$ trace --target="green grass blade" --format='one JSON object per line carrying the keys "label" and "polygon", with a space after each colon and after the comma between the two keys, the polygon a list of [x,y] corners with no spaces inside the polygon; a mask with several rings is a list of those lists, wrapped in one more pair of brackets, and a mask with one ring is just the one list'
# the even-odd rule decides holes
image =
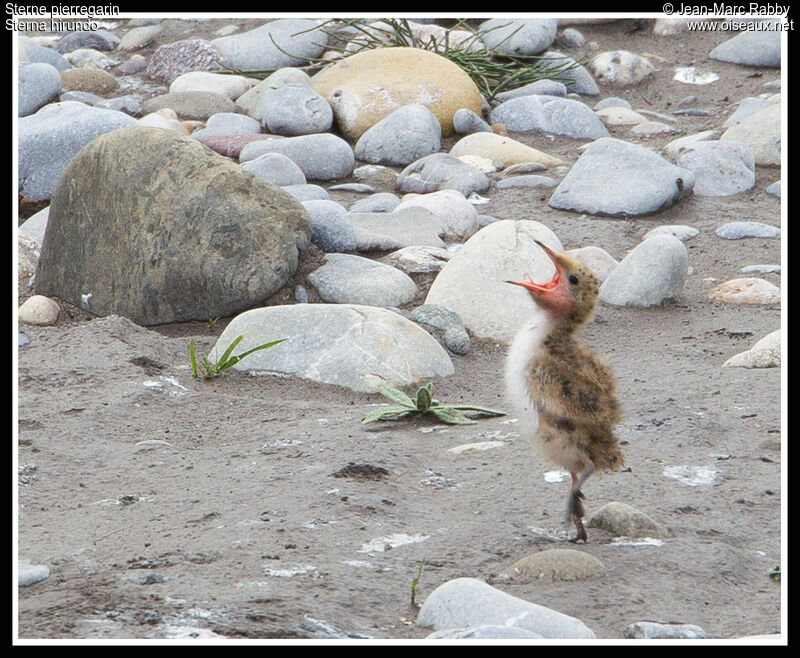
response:
{"label": "green grass blade", "polygon": [[244,336],[240,335],[232,342],[226,350],[221,358],[217,362],[218,366],[222,367],[228,360],[234,348],[243,340]]}
{"label": "green grass blade", "polygon": [[507,414],[504,411],[475,405],[456,404],[454,405],[447,405],[449,408],[457,410],[473,411],[478,413],[495,416],[503,416]]}
{"label": "green grass blade", "polygon": [[196,357],[195,346],[193,338],[190,342],[189,350],[191,367],[194,378],[198,378],[198,366]]}
{"label": "green grass blade", "polygon": [[414,411],[404,406],[390,406],[380,408],[369,413],[364,416],[361,422],[364,424],[381,420],[391,420],[412,412]]}

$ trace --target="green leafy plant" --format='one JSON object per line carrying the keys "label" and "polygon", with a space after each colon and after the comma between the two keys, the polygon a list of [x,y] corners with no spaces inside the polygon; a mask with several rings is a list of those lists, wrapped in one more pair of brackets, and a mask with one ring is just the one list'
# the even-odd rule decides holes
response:
{"label": "green leafy plant", "polygon": [[383,385],[379,385],[379,393],[396,404],[370,412],[362,420],[363,424],[383,420],[389,420],[401,418],[410,415],[416,415],[431,414],[443,422],[450,424],[473,424],[477,422],[462,414],[461,411],[471,411],[490,416],[503,416],[505,412],[485,407],[467,404],[442,404],[437,400],[433,399],[433,384],[429,382],[418,389],[415,399],[410,397],[402,391]]}
{"label": "green leafy plant", "polygon": [[[567,58],[536,55],[510,55],[484,45],[483,36],[503,26],[478,31],[462,19],[444,32],[443,38],[429,37],[425,39],[415,34],[408,20],[400,18],[385,18],[375,22],[364,19],[332,19],[317,27],[302,31],[297,34],[320,29],[330,38],[326,49],[336,56],[332,59],[302,57],[285,51],[270,37],[275,47],[286,55],[305,62],[302,69],[317,70],[340,59],[364,50],[388,47],[411,47],[429,50],[452,61],[467,73],[487,100],[491,101],[498,93],[543,79],[570,82],[563,75],[566,71],[578,67],[581,63]],[[261,78],[266,77],[277,69],[242,70],[230,68],[221,63],[222,72]],[[449,38],[455,29],[472,35],[465,39]],[[332,29],[333,25],[345,28],[349,34],[346,38]],[[501,44],[514,36],[521,27],[502,39]]]}
{"label": "green leafy plant", "polygon": [[212,361],[207,357],[203,357],[199,362],[196,355],[194,339],[190,342],[189,351],[193,377],[200,378],[199,370],[203,369],[203,378],[208,379],[213,378],[254,352],[272,347],[282,342],[287,339],[282,339],[263,344],[246,351],[240,354],[232,356],[232,352],[244,337],[240,335],[233,341],[225,351],[220,359],[216,361]]}
{"label": "green leafy plant", "polygon": [[776,565],[776,566],[769,570],[768,575],[771,579],[775,581],[780,582],[781,578],[781,569],[780,565]]}

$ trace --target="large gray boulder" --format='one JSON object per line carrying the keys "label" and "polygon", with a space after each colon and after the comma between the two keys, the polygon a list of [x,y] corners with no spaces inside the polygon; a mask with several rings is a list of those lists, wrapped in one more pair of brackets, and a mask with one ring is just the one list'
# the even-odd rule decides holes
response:
{"label": "large gray boulder", "polygon": [[306,210],[289,194],[214,153],[190,137],[155,128],[133,127],[114,131],[91,142],[69,163],[54,191],[35,284],[39,293],[57,297],[98,315],[120,314],[139,324],[148,325],[229,316],[260,303],[284,285],[297,268],[299,253],[309,244],[311,228]]}

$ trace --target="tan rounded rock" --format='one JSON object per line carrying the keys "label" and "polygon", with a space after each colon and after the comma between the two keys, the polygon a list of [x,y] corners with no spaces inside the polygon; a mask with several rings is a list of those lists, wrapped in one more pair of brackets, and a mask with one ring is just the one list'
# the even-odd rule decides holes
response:
{"label": "tan rounded rock", "polygon": [[745,277],[730,280],[718,285],[709,293],[709,297],[715,301],[745,304],[771,304],[780,302],[780,289],[769,281],[754,277]]}
{"label": "tan rounded rock", "polygon": [[602,562],[589,553],[572,549],[551,549],[528,555],[513,564],[508,571],[508,575],[530,579],[540,579],[556,581],[579,581],[596,579],[605,574],[605,568]]}
{"label": "tan rounded rock", "polygon": [[103,96],[116,90],[119,85],[117,79],[111,74],[100,69],[92,68],[72,68],[61,71],[62,85],[64,91],[83,91]]}
{"label": "tan rounded rock", "polygon": [[425,50],[413,48],[380,48],[357,53],[341,60],[314,78],[311,86],[331,104],[338,128],[347,139],[356,140],[369,128],[402,106],[415,103],[423,104],[435,115],[442,127],[443,136],[453,135],[453,115],[458,109],[467,108],[479,114],[481,110],[481,97],[478,88],[461,68],[446,58]]}
{"label": "tan rounded rock", "polygon": [[752,149],[756,165],[773,166],[781,166],[781,143],[782,139],[781,126],[781,103],[776,103],[746,117],[741,121],[727,129],[719,139],[743,142]]}
{"label": "tan rounded rock", "polygon": [[450,154],[460,158],[467,155],[478,156],[501,162],[506,167],[515,164],[531,162],[538,162],[549,168],[560,165],[567,164],[564,161],[521,143],[509,137],[487,132],[478,132],[465,136],[451,148]]}
{"label": "tan rounded rock", "polygon": [[18,309],[18,315],[19,321],[28,324],[42,326],[47,326],[55,324],[59,315],[60,307],[54,300],[42,295],[34,295],[25,301]]}

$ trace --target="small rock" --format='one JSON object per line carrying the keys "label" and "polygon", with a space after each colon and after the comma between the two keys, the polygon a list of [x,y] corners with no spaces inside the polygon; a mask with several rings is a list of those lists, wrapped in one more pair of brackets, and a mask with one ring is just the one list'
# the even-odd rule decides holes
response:
{"label": "small rock", "polygon": [[610,96],[599,101],[594,107],[595,113],[599,110],[615,107],[629,109],[627,110],[632,110],[632,106],[627,100],[614,96]]}
{"label": "small rock", "polygon": [[50,569],[45,565],[34,565],[29,562],[21,559],[18,563],[18,586],[25,587],[48,578],[50,574]]}
{"label": "small rock", "polygon": [[676,132],[674,128],[662,122],[654,121],[645,121],[634,126],[631,130],[634,134],[646,136],[667,133]]}
{"label": "small rock", "polygon": [[553,77],[558,77],[561,82],[566,85],[568,92],[573,92],[581,95],[592,96],[597,96],[600,92],[599,88],[592,75],[584,66],[579,64],[576,60],[557,51],[547,51],[538,57],[548,60],[552,66],[559,73],[554,73]]}
{"label": "small rock", "polygon": [[[482,193],[488,189],[490,184],[488,177],[483,173],[471,166],[462,162],[454,155],[443,153],[433,153],[411,163],[402,171],[397,180],[397,187],[404,192],[428,193],[443,189],[454,189],[466,196],[473,192]],[[468,137],[480,135],[486,135],[490,133],[476,133]]]}
{"label": "small rock", "polygon": [[313,20],[294,18],[285,18],[271,21],[250,31],[212,39],[211,43],[221,51],[223,62],[232,68],[242,70],[275,70],[283,67],[298,66],[305,64],[307,60],[319,57],[325,49],[328,37],[324,30]]}
{"label": "small rock", "polygon": [[205,92],[219,94],[234,100],[246,92],[251,86],[250,80],[240,75],[232,75],[203,71],[191,71],[180,75],[173,80],[169,87],[169,93],[196,92]]}
{"label": "small rock", "polygon": [[595,113],[604,121],[606,125],[617,126],[634,126],[645,123],[649,120],[645,116],[629,108],[615,105],[611,105],[599,109],[595,109]]}
{"label": "small rock", "polygon": [[263,100],[273,91],[285,85],[303,85],[310,86],[311,78],[303,70],[293,67],[283,67],[275,71],[246,92],[236,100],[237,106],[248,115],[261,121],[260,108]]}
{"label": "small rock", "polygon": [[50,298],[40,295],[34,295],[25,301],[18,309],[18,317],[19,321],[27,324],[42,326],[49,326],[55,324],[58,318],[60,308],[58,304]]}
{"label": "small rock", "polygon": [[507,55],[536,55],[547,49],[556,38],[558,21],[554,19],[528,19],[494,18],[482,23],[479,28],[483,40],[487,47]]}
{"label": "small rock", "polygon": [[509,575],[516,578],[571,582],[578,581],[592,580],[603,576],[606,570],[602,562],[588,553],[572,549],[551,549],[527,555],[513,564],[508,570]]}
{"label": "small rock", "polygon": [[563,30],[559,36],[558,39],[561,44],[568,48],[578,48],[583,47],[586,43],[586,39],[582,33],[574,28],[569,27]]}
{"label": "small rock", "polygon": [[738,123],[748,116],[768,107],[775,102],[766,98],[754,98],[750,97],[742,100],[736,110],[726,121],[723,125],[724,128],[728,128]]}
{"label": "small rock", "polygon": [[217,46],[208,41],[201,39],[187,39],[159,46],[151,56],[146,69],[147,75],[154,80],[166,85],[171,84],[173,80],[183,73],[191,71],[219,71],[222,67],[220,63],[225,61],[223,53]]}
{"label": "small rock", "polygon": [[663,225],[654,228],[647,232],[644,237],[645,239],[660,235],[670,235],[684,242],[699,234],[699,230],[693,227],[682,225]]}
{"label": "small rock", "polygon": [[385,192],[373,194],[366,198],[354,202],[349,208],[349,212],[392,212],[400,203],[400,198],[393,193]]}
{"label": "small rock", "polygon": [[[669,235],[661,235],[648,238],[631,250],[600,286],[600,300],[618,306],[628,305],[646,307],[657,306],[680,295],[688,272],[688,252],[681,241]],[[647,272],[647,276],[642,276],[642,272]]]}
{"label": "small rock", "polygon": [[775,304],[780,303],[780,289],[773,284],[763,279],[751,277],[730,280],[716,286],[709,294],[709,298],[721,302],[748,304]]}
{"label": "small rock", "polygon": [[148,99],[143,103],[142,108],[145,113],[149,113],[166,108],[174,110],[178,116],[184,119],[191,119],[205,121],[209,119],[213,114],[234,112],[235,107],[233,101],[228,97],[218,93],[197,91],[168,93]]}
{"label": "small rock", "polygon": [[483,120],[483,118],[475,112],[466,108],[462,108],[457,110],[453,117],[453,128],[456,133],[465,135],[477,132],[491,132],[491,126]]}
{"label": "small rock", "polygon": [[110,51],[114,49],[119,42],[119,38],[115,35],[107,30],[99,30],[70,32],[59,39],[54,48],[60,53],[69,53],[78,49],[90,48],[102,51]]}
{"label": "small rock", "polygon": [[355,251],[357,247],[356,232],[346,209],[336,202],[329,200],[311,200],[302,203],[311,218],[312,230],[311,241],[325,253]]}
{"label": "small rock", "polygon": [[470,346],[470,338],[463,326],[458,314],[443,306],[431,304],[424,304],[411,311],[409,319],[419,324],[429,326],[444,332],[444,340],[446,347],[456,354],[463,355],[468,353]]}
{"label": "small rock", "polygon": [[441,127],[436,117],[425,105],[411,104],[402,107],[380,120],[364,132],[355,144],[354,152],[357,159],[374,164],[397,165],[405,166],[423,157],[438,151],[441,146]]}
{"label": "small rock", "polygon": [[779,198],[781,198],[781,181],[779,180],[769,185],[769,186],[765,189],[766,193],[770,194]]}
{"label": "small rock", "polygon": [[746,221],[738,221],[736,222],[728,222],[718,227],[715,231],[716,235],[723,238],[728,239],[761,238],[770,238],[775,239],[780,238],[781,234],[780,228],[760,222]]}
{"label": "small rock", "polygon": [[550,96],[529,95],[510,99],[493,109],[490,116],[493,123],[502,123],[509,132],[537,132],[579,139],[596,139],[608,136],[608,132],[599,117],[586,105],[578,101]]}
{"label": "small rock", "polygon": [[[474,133],[459,140],[450,150],[449,155],[457,157],[468,155],[476,155],[500,162],[506,167],[515,164],[537,162],[548,168],[566,164],[565,162],[511,138],[493,133]],[[475,190],[480,193],[489,187],[487,178],[487,187],[483,190]]]}
{"label": "small rock", "polygon": [[615,50],[601,53],[592,58],[589,64],[589,69],[597,80],[617,86],[626,86],[635,85],[654,72],[655,68],[647,59],[629,51],[621,50]]}
{"label": "small rock", "polygon": [[262,96],[253,116],[260,119],[269,132],[286,136],[295,136],[327,132],[333,124],[333,111],[327,100],[306,84],[291,85],[287,84],[279,87]]}
{"label": "small rock", "polygon": [[260,133],[261,127],[260,122],[247,116],[233,112],[222,112],[210,116],[203,128],[196,130],[192,133],[193,138],[198,139],[219,135],[236,135],[247,134],[252,135]]}
{"label": "small rock", "polygon": [[289,157],[280,153],[266,153],[256,158],[245,162],[241,165],[244,170],[254,174],[278,186],[301,185],[306,184],[306,178],[299,166]]}
{"label": "small rock", "polygon": [[165,28],[162,24],[136,27],[129,30],[120,40],[117,49],[121,51],[134,51],[144,47],[152,41],[157,36],[163,32]]}
{"label": "small rock", "polygon": [[781,364],[781,330],[777,330],[768,334],[758,341],[748,350],[735,355],[723,363],[723,367],[765,368],[774,367],[779,367]]}
{"label": "small rock", "polygon": [[426,639],[542,639],[542,636],[535,632],[514,626],[496,625],[482,625],[467,628],[453,629],[433,632],[426,636]]}
{"label": "small rock", "polygon": [[87,68],[72,68],[61,71],[62,88],[65,90],[75,90],[84,91],[100,95],[106,95],[114,91],[118,88],[119,84],[116,78],[108,72],[99,69]]}
{"label": "small rock", "polygon": [[[781,275],[781,266],[777,264],[759,264],[755,265],[741,267],[740,272],[747,274],[755,273],[766,274],[771,273]],[[19,230],[23,230],[21,226]]]}
{"label": "small rock", "polygon": [[281,187],[296,199],[302,202],[316,200],[326,200],[330,199],[329,192],[320,186],[312,184],[299,184],[297,185],[289,185]]}
{"label": "small rock", "polygon": [[670,535],[667,529],[647,515],[627,504],[619,502],[613,502],[603,505],[589,520],[587,524],[591,527],[601,528],[618,537],[650,537],[660,539],[666,538]]}
{"label": "small rock", "polygon": [[334,303],[384,307],[401,306],[411,301],[417,295],[417,286],[408,275],[390,266],[360,256],[336,253],[327,255],[325,264],[307,276],[325,302]]}
{"label": "small rock", "polygon": [[667,623],[669,624],[649,621],[641,621],[630,625],[623,631],[623,636],[628,639],[706,639],[708,636],[702,628],[696,625],[689,624]]}
{"label": "small rock", "polygon": [[336,180],[348,176],[352,171],[355,160],[352,149],[346,141],[330,133],[321,133],[288,137],[283,139],[256,141],[245,146],[240,153],[240,163],[253,159],[268,152],[281,153],[291,158],[300,168],[308,180]]}
{"label": "small rock", "polygon": [[383,261],[407,273],[425,273],[438,272],[451,257],[451,252],[444,248],[422,245],[413,245],[396,250],[384,257]]}
{"label": "small rock", "polygon": [[461,192],[451,189],[438,190],[440,191],[410,197],[402,201],[395,210],[399,211],[409,208],[424,208],[440,219],[444,230],[444,239],[460,240],[468,238],[478,230],[478,213],[473,204],[469,202]]}
{"label": "small rock", "polygon": [[375,191],[373,187],[369,185],[361,183],[345,183],[341,184],[333,185],[328,188],[331,191],[343,191],[352,192],[360,194],[370,194]]}

